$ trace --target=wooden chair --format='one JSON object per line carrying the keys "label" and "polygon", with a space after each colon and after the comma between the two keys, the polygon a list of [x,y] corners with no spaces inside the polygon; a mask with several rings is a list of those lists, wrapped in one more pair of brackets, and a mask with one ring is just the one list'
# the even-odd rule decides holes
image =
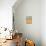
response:
{"label": "wooden chair", "polygon": [[25,46],[35,46],[35,43],[31,40],[26,40],[25,42]]}
{"label": "wooden chair", "polygon": [[21,46],[22,42],[22,33],[15,33],[15,37],[16,41],[15,39],[16,43],[16,46]]}

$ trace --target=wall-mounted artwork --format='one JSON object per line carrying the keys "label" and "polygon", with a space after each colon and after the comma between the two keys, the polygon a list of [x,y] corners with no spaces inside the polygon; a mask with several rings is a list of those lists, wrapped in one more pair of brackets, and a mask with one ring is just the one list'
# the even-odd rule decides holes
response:
{"label": "wall-mounted artwork", "polygon": [[26,16],[26,24],[32,24],[32,16]]}

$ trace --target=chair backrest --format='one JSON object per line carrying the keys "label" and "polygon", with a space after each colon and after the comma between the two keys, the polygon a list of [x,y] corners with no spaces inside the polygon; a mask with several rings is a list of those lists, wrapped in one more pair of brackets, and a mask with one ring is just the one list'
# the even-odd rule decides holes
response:
{"label": "chair backrest", "polygon": [[25,46],[35,46],[35,43],[31,40],[26,40],[25,42]]}

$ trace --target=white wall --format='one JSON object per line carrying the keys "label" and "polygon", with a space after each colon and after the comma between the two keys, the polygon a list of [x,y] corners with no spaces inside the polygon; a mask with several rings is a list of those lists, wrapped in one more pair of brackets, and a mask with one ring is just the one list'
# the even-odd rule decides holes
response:
{"label": "white wall", "polygon": [[0,27],[6,27],[10,29],[12,28],[12,8],[13,4],[17,1],[15,0],[0,0]]}
{"label": "white wall", "polygon": [[[41,31],[41,1],[39,0],[24,0],[15,10],[14,17],[15,15],[15,26],[18,31],[23,33],[25,38],[28,37],[26,38],[31,39],[35,41],[36,42],[36,46],[40,46],[41,40],[40,42],[41,38],[40,40],[41,34],[40,35]],[[25,20],[26,18],[26,16],[32,16],[32,24],[26,24]]]}
{"label": "white wall", "polygon": [[41,34],[42,46],[46,46],[46,0],[42,0],[41,3]]}

